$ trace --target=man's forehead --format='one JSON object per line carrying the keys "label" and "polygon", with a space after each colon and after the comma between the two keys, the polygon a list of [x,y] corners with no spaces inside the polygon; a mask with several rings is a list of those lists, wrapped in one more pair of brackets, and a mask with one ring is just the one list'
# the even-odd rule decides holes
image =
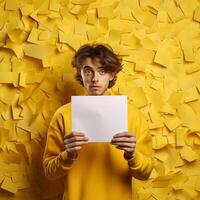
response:
{"label": "man's forehead", "polygon": [[82,68],[88,67],[97,69],[100,68],[104,68],[102,64],[100,59],[98,58],[90,59],[92,58],[88,58],[84,60],[82,66]]}

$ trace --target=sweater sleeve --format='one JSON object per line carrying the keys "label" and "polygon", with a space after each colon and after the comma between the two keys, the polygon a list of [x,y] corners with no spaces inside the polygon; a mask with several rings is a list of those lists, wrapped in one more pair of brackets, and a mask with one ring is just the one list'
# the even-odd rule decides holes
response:
{"label": "sweater sleeve", "polygon": [[54,115],[50,123],[48,130],[46,144],[43,156],[43,164],[44,172],[46,177],[51,180],[60,178],[66,175],[68,171],[72,168],[73,160],[69,158],[68,157],[67,151],[64,150],[64,141],[63,143],[65,133],[64,120],[64,119],[60,111],[60,109],[58,109]]}
{"label": "sweater sleeve", "polygon": [[145,180],[149,177],[153,167],[153,161],[152,139],[149,130],[148,125],[141,112],[135,107],[136,108],[132,108],[135,112],[134,116],[131,116],[131,129],[133,130],[128,130],[136,134],[136,143],[134,155],[132,159],[128,160],[128,164],[130,169],[132,173],[132,176],[140,180]]}

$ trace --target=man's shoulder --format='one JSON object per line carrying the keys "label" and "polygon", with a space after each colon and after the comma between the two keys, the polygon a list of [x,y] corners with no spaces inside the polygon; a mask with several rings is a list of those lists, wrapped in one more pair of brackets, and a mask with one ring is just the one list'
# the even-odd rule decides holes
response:
{"label": "man's shoulder", "polygon": [[61,115],[65,114],[66,116],[66,113],[70,113],[71,111],[71,102],[67,102],[69,103],[64,104],[57,109],[54,114],[55,115],[57,116],[61,114]]}
{"label": "man's shoulder", "polygon": [[133,115],[137,117],[141,116],[141,114],[142,114],[140,110],[134,103],[134,102],[128,99],[128,111],[129,115]]}

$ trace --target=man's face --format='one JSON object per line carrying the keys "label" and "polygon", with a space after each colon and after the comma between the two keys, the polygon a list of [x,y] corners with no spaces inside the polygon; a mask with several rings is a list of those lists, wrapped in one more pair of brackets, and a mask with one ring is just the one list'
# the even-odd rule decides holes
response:
{"label": "man's face", "polygon": [[84,62],[83,63],[81,70],[81,75],[83,82],[85,88],[89,96],[90,95],[107,95],[107,89],[109,85],[109,81],[113,80],[114,77],[112,73],[106,72],[99,60],[100,59],[96,59],[92,60],[91,58],[86,58]]}

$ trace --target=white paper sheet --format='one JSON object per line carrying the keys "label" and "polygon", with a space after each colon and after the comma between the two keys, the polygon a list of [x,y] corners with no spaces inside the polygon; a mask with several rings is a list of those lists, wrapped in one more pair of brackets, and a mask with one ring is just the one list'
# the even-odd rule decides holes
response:
{"label": "white paper sheet", "polygon": [[72,131],[85,133],[88,138],[90,142],[110,142],[114,134],[121,132],[129,130],[128,129],[127,100],[127,96],[72,96]]}

